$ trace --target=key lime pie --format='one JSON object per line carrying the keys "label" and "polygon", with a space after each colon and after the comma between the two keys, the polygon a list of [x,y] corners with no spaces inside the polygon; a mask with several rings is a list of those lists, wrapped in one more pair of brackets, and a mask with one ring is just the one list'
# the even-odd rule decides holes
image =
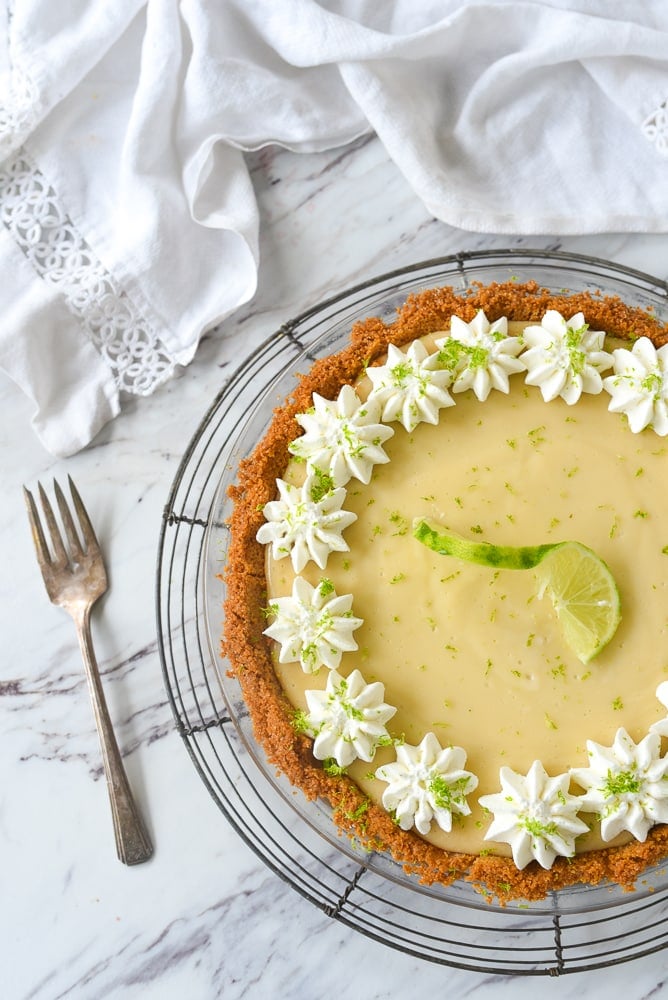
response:
{"label": "key lime pie", "polygon": [[459,292],[447,287],[411,296],[389,325],[374,317],[355,325],[346,350],[316,362],[276,412],[268,432],[239,472],[230,527],[224,652],[241,684],[257,737],[271,762],[309,797],[329,801],[336,824],[369,850],[387,852],[425,884],[465,878],[490,897],[535,899],[566,885],[607,880],[629,887],[668,853],[668,529],[664,508],[668,481],[668,330],[650,313],[596,293],[556,294],[531,284],[507,282]]}

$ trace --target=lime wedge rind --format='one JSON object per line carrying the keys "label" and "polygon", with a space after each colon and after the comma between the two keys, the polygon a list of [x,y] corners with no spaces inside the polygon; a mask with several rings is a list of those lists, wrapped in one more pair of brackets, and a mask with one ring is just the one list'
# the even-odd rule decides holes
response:
{"label": "lime wedge rind", "polygon": [[447,555],[467,561],[499,569],[526,569],[535,568],[557,543],[534,546],[515,547],[496,545],[488,542],[469,539],[465,537],[428,519],[416,519],[413,526],[415,537],[429,548],[440,554]]}

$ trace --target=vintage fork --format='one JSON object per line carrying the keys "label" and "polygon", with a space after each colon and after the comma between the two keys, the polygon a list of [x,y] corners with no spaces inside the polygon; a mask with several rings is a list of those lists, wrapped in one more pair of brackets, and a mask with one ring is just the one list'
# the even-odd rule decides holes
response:
{"label": "vintage fork", "polygon": [[93,528],[75,485],[67,476],[75,515],[71,512],[60,485],[54,480],[54,489],[66,541],[62,537],[51,505],[42,485],[37,484],[50,541],[49,547],[35,501],[29,490],[23,487],[37,558],[51,602],[64,608],[74,620],[84,663],[101,745],[103,763],[111,804],[118,857],[124,863],[130,865],[144,862],[152,856],[153,848],[141,816],[132,795],[108,711],[93,647],[90,629],[90,611],[95,602],[107,589],[107,577],[102,554]]}

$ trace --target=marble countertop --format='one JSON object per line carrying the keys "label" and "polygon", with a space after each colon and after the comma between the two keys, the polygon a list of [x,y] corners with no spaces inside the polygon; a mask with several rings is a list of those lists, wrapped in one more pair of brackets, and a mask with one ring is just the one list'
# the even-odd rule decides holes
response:
{"label": "marble countertop", "polygon": [[[338,290],[401,266],[458,251],[507,247],[557,249],[595,255],[668,278],[668,236],[493,237],[454,230],[430,217],[374,138],[326,154],[298,155],[270,148],[249,157],[262,213],[260,289],[252,302],[204,339],[193,363],[148,400],[129,400],[122,413],[85,451],[63,462],[46,455],[30,429],[31,404],[5,379],[0,384],[4,419],[0,428],[3,572],[0,576],[4,654],[0,676],[0,845],[2,993],[4,1000],[200,998],[318,1000],[337,996],[373,1000],[411,995],[530,997],[537,980],[440,966],[389,948],[328,917],[273,874],[232,830],[204,787],[177,732],[162,676],[155,618],[156,555],[164,505],[181,458],[206,409],[242,360],[283,322]],[[69,475],[78,483],[106,552],[112,588],[93,614],[94,637],[109,705],[130,778],[155,842],[155,857],[145,865],[127,869],[116,860],[98,743],[71,620],[47,601],[34,558],[20,487]],[[545,996],[656,997],[668,993],[668,952],[660,953],[611,968],[543,979]]]}

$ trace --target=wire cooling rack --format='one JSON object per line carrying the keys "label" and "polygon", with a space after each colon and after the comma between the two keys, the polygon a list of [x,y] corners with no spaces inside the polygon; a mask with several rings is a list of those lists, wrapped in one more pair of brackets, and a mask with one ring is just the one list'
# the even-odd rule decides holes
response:
{"label": "wire cooling rack", "polygon": [[668,876],[662,867],[650,871],[634,893],[624,893],[617,886],[575,887],[559,891],[540,903],[502,907],[486,903],[467,883],[445,887],[422,887],[385,856],[363,853],[337,834],[322,803],[308,803],[269,767],[253,740],[251,726],[235,681],[227,676],[216,649],[222,625],[224,586],[215,572],[224,557],[227,514],[226,486],[233,482],[236,465],[249,449],[239,442],[256,440],[268,422],[286,373],[337,348],[355,320],[372,314],[390,318],[409,292],[446,284],[463,289],[473,281],[532,280],[556,290],[601,290],[668,317],[668,288],[656,279],[594,258],[553,253],[509,250],[490,253],[466,253],[430,261],[372,279],[322,303],[285,324],[244,363],[213,402],[192,439],[178,469],[164,511],[159,544],[156,592],[159,649],[166,686],[177,728],[199,775],[230,824],[271,870],[328,916],[397,950],[454,968],[495,973],[553,976],[614,965],[651,954],[668,946]]}

